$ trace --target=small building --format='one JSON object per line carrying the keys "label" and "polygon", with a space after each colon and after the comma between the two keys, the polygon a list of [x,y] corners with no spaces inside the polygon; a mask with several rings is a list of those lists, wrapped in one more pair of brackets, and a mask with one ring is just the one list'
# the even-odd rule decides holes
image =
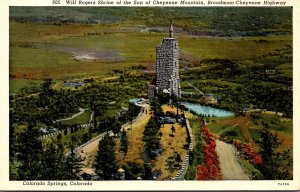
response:
{"label": "small building", "polygon": [[270,70],[265,70],[266,75],[271,76],[271,77],[275,75],[276,75],[276,70],[274,70],[268,69]]}
{"label": "small building", "polygon": [[80,82],[74,81],[65,81],[64,84],[66,86],[73,87],[77,87],[75,86],[79,87],[85,84],[83,83],[85,82],[78,81]]}
{"label": "small building", "polygon": [[121,180],[125,180],[125,170],[121,168],[120,168],[117,170],[118,174],[117,174],[119,179]]}
{"label": "small building", "polygon": [[217,97],[212,94],[205,94],[204,97],[204,102],[207,104],[217,104],[218,102]]}

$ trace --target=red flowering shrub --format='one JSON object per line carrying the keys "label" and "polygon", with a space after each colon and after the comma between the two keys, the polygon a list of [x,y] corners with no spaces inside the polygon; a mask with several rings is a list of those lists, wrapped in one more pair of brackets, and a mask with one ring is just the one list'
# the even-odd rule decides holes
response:
{"label": "red flowering shrub", "polygon": [[211,157],[207,156],[205,158],[205,164],[209,167],[213,165],[213,161]]}
{"label": "red flowering shrub", "polygon": [[251,161],[250,162],[254,164],[258,165],[263,163],[262,159],[259,155],[254,152],[253,148],[250,144],[242,143],[238,140],[236,140],[235,142],[234,140],[234,145],[237,150],[241,153],[247,157],[251,159]]}
{"label": "red flowering shrub", "polygon": [[263,162],[262,158],[259,156],[260,155],[255,154],[253,158],[253,163],[257,164],[256,165],[264,163]]}
{"label": "red flowering shrub", "polygon": [[197,172],[196,179],[199,180],[207,180],[208,176],[208,172],[206,166],[204,165],[199,166],[197,168]]}
{"label": "red flowering shrub", "polygon": [[220,170],[218,157],[215,149],[216,145],[215,139],[213,134],[211,134],[207,126],[203,126],[203,135],[205,142],[206,140],[207,145],[204,145],[203,149],[204,155],[204,165],[198,166],[197,169],[196,179],[199,180],[217,180],[221,179],[221,170]]}

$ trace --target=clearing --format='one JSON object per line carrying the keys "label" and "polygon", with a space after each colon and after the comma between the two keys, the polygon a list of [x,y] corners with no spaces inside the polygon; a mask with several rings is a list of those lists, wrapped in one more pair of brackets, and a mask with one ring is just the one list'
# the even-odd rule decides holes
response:
{"label": "clearing", "polygon": [[147,113],[143,113],[138,119],[138,120],[133,123],[132,126],[132,129],[129,129],[131,126],[130,124],[126,126],[125,130],[127,131],[128,143],[128,151],[126,157],[124,153],[120,151],[120,139],[117,139],[116,146],[116,161],[118,162],[118,166],[121,167],[127,163],[127,162],[144,163],[143,155],[144,149],[144,144],[142,140],[144,130],[151,116],[149,112],[150,110],[150,106],[146,105],[144,106],[147,111]]}
{"label": "clearing", "polygon": [[[184,161],[186,154],[187,156],[187,150],[183,148],[186,143],[186,137],[187,135],[186,128],[183,127],[178,123],[174,124],[164,124],[160,131],[162,132],[161,143],[162,145],[164,150],[163,150],[162,154],[157,157],[154,165],[153,170],[159,170],[161,171],[161,175],[159,176],[158,180],[169,180],[173,177],[175,177],[182,164],[182,162],[176,162],[175,158],[174,157],[178,154],[180,155],[180,159]],[[175,113],[176,113],[176,107],[168,106],[162,106],[163,112],[166,113],[167,111],[171,111]],[[174,126],[175,130],[172,137],[171,133],[172,135],[171,127]],[[180,167],[176,168],[172,165],[177,163],[179,163]],[[181,114],[179,109],[179,115]]]}

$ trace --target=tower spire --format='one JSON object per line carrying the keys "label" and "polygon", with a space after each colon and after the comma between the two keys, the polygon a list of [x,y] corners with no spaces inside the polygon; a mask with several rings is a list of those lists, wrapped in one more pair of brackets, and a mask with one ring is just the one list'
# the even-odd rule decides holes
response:
{"label": "tower spire", "polygon": [[169,35],[169,37],[172,38],[174,37],[174,32],[172,24],[172,19],[170,22]]}

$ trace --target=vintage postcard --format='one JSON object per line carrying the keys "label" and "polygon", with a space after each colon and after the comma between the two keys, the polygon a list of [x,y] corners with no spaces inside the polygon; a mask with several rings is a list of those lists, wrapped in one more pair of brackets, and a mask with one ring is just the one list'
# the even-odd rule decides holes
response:
{"label": "vintage postcard", "polygon": [[22,2],[16,0],[3,3],[1,21],[2,26],[1,47],[1,99],[1,179],[0,190],[145,190],[255,190],[281,190],[300,189],[299,176],[299,129],[299,112],[297,78],[299,55],[299,5],[287,0],[125,0],[50,0]]}

